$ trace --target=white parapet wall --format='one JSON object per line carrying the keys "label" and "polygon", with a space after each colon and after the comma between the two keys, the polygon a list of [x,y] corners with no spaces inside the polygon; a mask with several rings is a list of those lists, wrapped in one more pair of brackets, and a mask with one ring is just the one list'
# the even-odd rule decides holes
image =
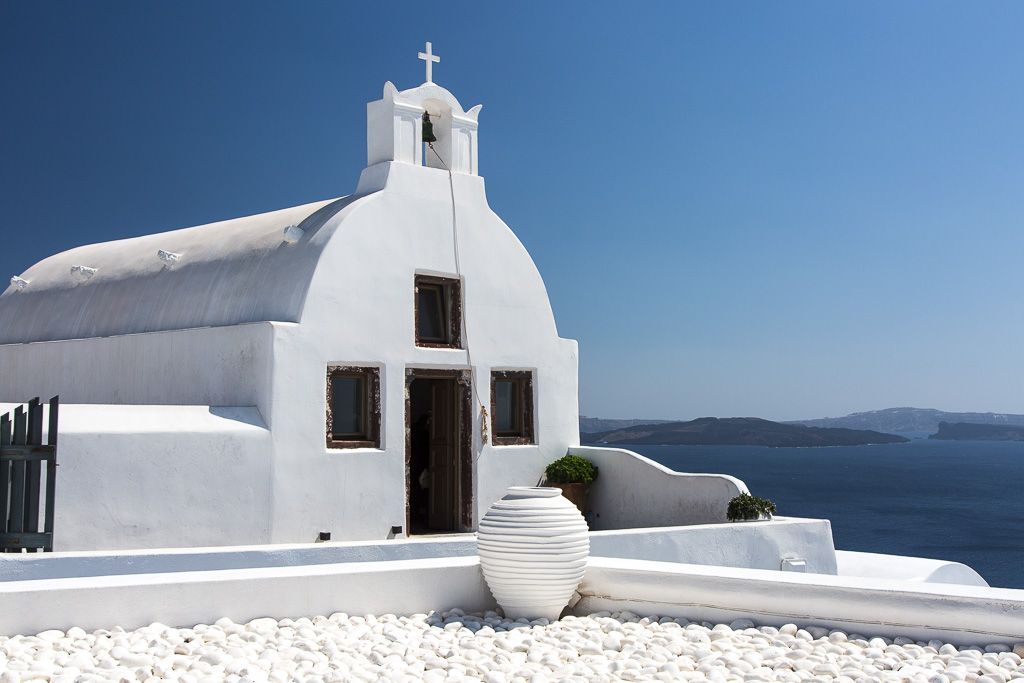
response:
{"label": "white parapet wall", "polygon": [[277,544],[196,548],[173,548],[103,551],[81,551],[28,554],[0,554],[0,582],[119,575],[152,574],[282,567],[406,560],[452,557],[475,557],[477,549],[476,538],[472,533],[444,537],[428,537],[382,541],[331,542],[306,544]]}
{"label": "white parapet wall", "polygon": [[790,560],[807,572],[837,574],[837,567],[830,522],[825,520],[777,517],[770,521],[698,525],[664,528],[648,528],[596,531],[591,533],[591,555],[594,556],[772,570],[783,570],[783,560]]}
{"label": "white parapet wall", "polygon": [[[260,617],[306,617],[342,612],[353,614],[416,614],[459,607],[472,613],[496,608],[475,555],[411,560],[359,561],[342,563],[4,581],[0,583],[0,635],[33,634],[52,629],[136,628],[156,622],[179,627],[212,622],[226,616],[239,624]],[[720,623],[746,617],[761,625],[821,626],[869,636],[906,636],[916,640],[938,639],[961,645],[1024,642],[1024,591],[959,585],[810,574],[597,557],[591,557],[572,612],[576,614],[628,610],[638,614],[677,617]]]}
{"label": "white parapet wall", "polygon": [[[96,576],[240,569],[472,556],[477,554],[476,536],[472,533],[441,537],[431,536],[381,541],[331,542],[325,543],[69,552],[0,555],[0,582],[9,581]],[[835,574],[836,568],[829,522],[825,520],[778,518],[772,521],[659,528],[643,528],[591,532],[591,554],[597,556],[780,570],[783,559],[804,560],[806,571]]]}
{"label": "white parapet wall", "polygon": [[960,644],[1024,643],[1024,590],[815,574],[808,574],[592,557],[579,592],[582,597],[574,607],[574,614],[628,610],[638,614],[680,617],[724,624],[743,617],[761,625],[815,625],[870,636],[905,636],[917,641],[935,639]]}
{"label": "white parapet wall", "polygon": [[589,507],[592,511],[591,529],[598,530],[725,523],[728,503],[734,497],[749,490],[742,481],[729,475],[685,473],[676,472],[639,454],[625,449],[590,446],[570,447],[569,453],[585,457],[599,467],[599,475],[589,490]]}
{"label": "white parapet wall", "polygon": [[245,569],[13,581],[0,583],[0,635],[33,634],[51,629],[66,630],[75,625],[89,630],[116,626],[131,629],[158,622],[173,626],[190,626],[227,617],[240,624],[259,617],[277,618],[322,615],[338,612],[353,614],[415,614],[458,606],[474,612],[495,608],[495,603],[484,582],[477,557],[449,558]]}

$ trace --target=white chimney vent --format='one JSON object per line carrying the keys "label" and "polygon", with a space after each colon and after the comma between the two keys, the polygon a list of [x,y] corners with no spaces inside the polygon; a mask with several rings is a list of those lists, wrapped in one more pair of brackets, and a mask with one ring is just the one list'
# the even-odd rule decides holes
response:
{"label": "white chimney vent", "polygon": [[290,225],[285,228],[283,237],[284,241],[290,244],[293,244],[299,241],[304,235],[304,229],[294,225]]}
{"label": "white chimney vent", "polygon": [[180,260],[181,254],[164,250],[159,248],[157,254],[160,260],[168,264],[172,264]]}
{"label": "white chimney vent", "polygon": [[10,284],[15,287],[16,291],[22,291],[29,285],[29,281],[22,278],[18,276],[12,276],[10,279]]}
{"label": "white chimney vent", "polygon": [[86,281],[93,277],[97,272],[97,268],[90,267],[82,265],[72,265],[70,271],[73,277],[82,282]]}

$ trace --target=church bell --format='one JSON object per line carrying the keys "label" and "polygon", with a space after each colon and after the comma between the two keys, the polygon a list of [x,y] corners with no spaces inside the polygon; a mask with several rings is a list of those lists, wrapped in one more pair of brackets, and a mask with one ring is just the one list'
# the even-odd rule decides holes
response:
{"label": "church bell", "polygon": [[428,113],[424,111],[422,118],[422,141],[426,143],[432,143],[438,141],[433,132],[433,127]]}

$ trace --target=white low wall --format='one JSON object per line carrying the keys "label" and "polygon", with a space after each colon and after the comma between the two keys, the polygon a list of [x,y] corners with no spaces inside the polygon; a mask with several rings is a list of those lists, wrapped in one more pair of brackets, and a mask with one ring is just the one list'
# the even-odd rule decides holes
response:
{"label": "white low wall", "polygon": [[667,528],[650,528],[598,531],[591,533],[591,556],[774,570],[780,570],[782,559],[801,559],[806,561],[806,571],[835,575],[837,568],[830,523],[826,520],[775,517],[772,521],[699,525]]}
{"label": "white low wall", "polygon": [[[0,582],[7,581],[131,574],[163,573],[419,559],[477,555],[475,533],[441,537],[419,537],[381,541],[337,542],[307,544],[64,552],[32,554],[0,554]],[[836,568],[829,522],[825,520],[778,518],[765,522],[599,531],[591,533],[591,555],[635,559],[779,570],[782,558],[805,559],[808,571],[834,574]]]}
{"label": "white low wall", "polygon": [[590,527],[595,530],[677,526],[726,522],[726,512],[729,501],[734,497],[749,490],[742,481],[732,476],[716,474],[695,474],[675,472],[641,455],[625,449],[581,446],[569,448],[569,453],[585,457],[599,467],[599,475],[590,489],[588,507],[594,512]]}
{"label": "white low wall", "polygon": [[364,541],[360,542],[183,548],[111,551],[89,551],[25,554],[0,554],[0,582],[63,578],[205,571],[255,568],[296,567],[315,565],[476,556],[476,537],[472,533],[443,538],[399,539],[388,541]]}
{"label": "white low wall", "polygon": [[66,630],[74,625],[89,630],[119,626],[132,630],[157,621],[171,626],[190,626],[200,623],[212,623],[223,616],[239,623],[262,617],[276,618],[323,615],[339,612],[354,614],[412,614],[458,607],[472,612],[492,609],[496,606],[483,580],[477,557],[452,558],[217,571],[54,579],[0,583],[0,635],[33,634],[50,629]]}
{"label": "white low wall", "polygon": [[918,641],[936,639],[959,644],[1024,643],[1024,590],[1019,590],[823,575],[600,558],[591,558],[580,591],[582,598],[574,607],[574,614],[626,610],[639,614],[689,618],[719,623],[747,617],[760,625],[816,625],[872,636],[906,636]]}
{"label": "white low wall", "polygon": [[[82,577],[0,582],[0,635],[31,634],[50,629],[140,627],[156,621],[177,627],[213,622],[224,616],[241,623],[264,615],[276,618],[323,615],[341,611],[352,614],[415,613],[459,607],[478,612],[496,607],[474,556],[205,571]],[[682,617],[719,623],[747,617],[759,624],[818,625],[871,636],[907,636],[916,640],[938,639],[959,644],[1024,643],[1024,591],[989,588],[618,559],[591,557],[574,614],[626,610],[645,615]]]}
{"label": "white low wall", "polygon": [[849,576],[894,579],[931,583],[944,583],[979,586],[990,585],[974,569],[961,563],[943,560],[837,550],[835,554],[837,563],[837,573],[841,576]]}

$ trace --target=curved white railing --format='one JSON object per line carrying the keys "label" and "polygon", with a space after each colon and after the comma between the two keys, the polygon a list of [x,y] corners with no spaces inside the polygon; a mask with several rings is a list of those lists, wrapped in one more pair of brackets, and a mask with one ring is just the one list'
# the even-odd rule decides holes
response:
{"label": "curved white railing", "polygon": [[989,584],[973,568],[958,562],[936,559],[850,551],[836,550],[837,572],[839,576],[845,576],[894,579],[924,583],[944,583],[987,587]]}
{"label": "curved white railing", "polygon": [[689,525],[726,522],[726,512],[729,501],[734,497],[749,490],[742,481],[730,475],[686,473],[676,472],[639,454],[625,449],[585,446],[569,447],[569,453],[585,457],[599,467],[599,475],[589,491],[588,508],[593,512],[588,517],[592,530]]}

